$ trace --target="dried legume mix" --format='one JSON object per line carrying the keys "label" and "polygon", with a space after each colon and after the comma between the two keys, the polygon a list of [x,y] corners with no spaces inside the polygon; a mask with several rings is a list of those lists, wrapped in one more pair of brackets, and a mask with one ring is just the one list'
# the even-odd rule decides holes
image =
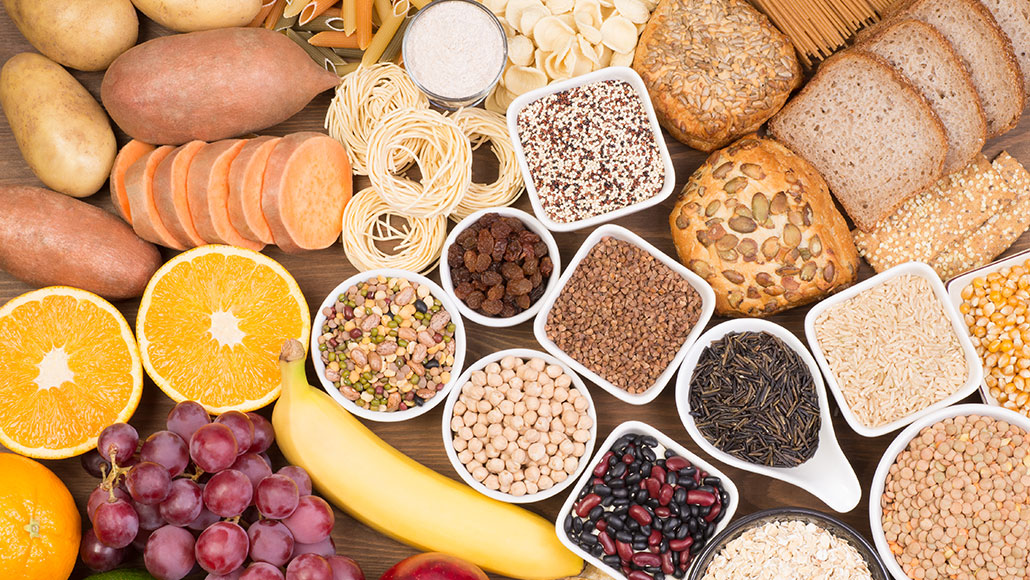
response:
{"label": "dried legume mix", "polygon": [[950,578],[975,580],[1026,578],[1030,564],[1030,439],[1027,432],[1006,422],[983,416],[971,415],[946,419],[923,429],[898,456],[887,475],[881,503],[884,533],[891,550],[904,571],[911,578],[931,580]]}
{"label": "dried legume mix", "polygon": [[578,265],[547,315],[545,330],[547,336],[565,353],[612,384],[631,393],[642,393],[652,387],[674,358],[700,317],[701,297],[685,278],[650,253],[629,242],[604,236]]}
{"label": "dried legume mix", "polygon": [[711,538],[724,514],[723,509],[730,499],[719,478],[712,476],[673,451],[663,447],[653,436],[629,433],[619,438],[602,456],[593,469],[591,482],[582,489],[572,510],[563,522],[564,530],[575,543],[632,580],[664,580],[668,576],[683,578],[693,558]]}
{"label": "dried legume mix", "polygon": [[1003,406],[1030,415],[1030,321],[1027,316],[1030,299],[1030,259],[1020,264],[975,278],[961,290],[962,303],[960,311],[969,330],[972,342],[983,362],[985,381],[991,395]]}
{"label": "dried legume mix", "polygon": [[471,374],[454,406],[450,426],[454,437],[452,443],[459,459],[475,480],[483,483],[487,488],[518,497],[543,491],[565,481],[576,472],[591,437],[592,419],[588,414],[590,402],[572,383],[572,378],[559,365],[548,364],[541,358],[524,359],[508,356]]}
{"label": "dried legume mix", "polygon": [[428,286],[404,279],[377,276],[350,287],[337,297],[336,303],[322,310],[326,318],[318,340],[321,359],[326,366],[324,376],[348,399],[369,410],[386,412],[401,411],[420,406],[433,397],[450,381],[455,351],[455,325],[439,300],[433,297]]}
{"label": "dried legume mix", "polygon": [[547,95],[527,105],[518,113],[517,129],[531,177],[544,211],[551,220],[561,223],[568,223],[611,212],[649,199],[660,193],[665,181],[664,164],[657,140],[640,97],[628,82],[607,79]]}

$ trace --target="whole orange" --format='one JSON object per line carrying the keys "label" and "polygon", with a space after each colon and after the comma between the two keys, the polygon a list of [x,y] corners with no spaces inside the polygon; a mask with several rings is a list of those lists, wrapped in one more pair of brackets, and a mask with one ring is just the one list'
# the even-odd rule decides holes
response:
{"label": "whole orange", "polygon": [[70,492],[55,474],[38,462],[12,453],[0,452],[0,579],[63,580],[70,576],[77,558],[81,533],[80,516]]}

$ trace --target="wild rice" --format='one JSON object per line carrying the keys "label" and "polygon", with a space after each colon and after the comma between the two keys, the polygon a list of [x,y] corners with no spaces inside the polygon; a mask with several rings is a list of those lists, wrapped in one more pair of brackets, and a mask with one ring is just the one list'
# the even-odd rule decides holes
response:
{"label": "wild rice", "polygon": [[928,281],[921,276],[903,275],[891,279],[825,311],[815,322],[817,340],[850,409],[864,426],[877,427],[908,416],[952,395],[967,381],[967,365],[965,356],[951,323]]}

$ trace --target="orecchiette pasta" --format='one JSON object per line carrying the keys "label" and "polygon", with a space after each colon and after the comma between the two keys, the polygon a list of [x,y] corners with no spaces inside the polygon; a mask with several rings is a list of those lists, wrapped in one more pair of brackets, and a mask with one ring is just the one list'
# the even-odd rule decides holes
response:
{"label": "orecchiette pasta", "polygon": [[617,53],[623,53],[632,52],[635,46],[638,37],[635,26],[630,20],[623,16],[616,14],[605,20],[600,29],[602,36],[602,43],[610,48]]}

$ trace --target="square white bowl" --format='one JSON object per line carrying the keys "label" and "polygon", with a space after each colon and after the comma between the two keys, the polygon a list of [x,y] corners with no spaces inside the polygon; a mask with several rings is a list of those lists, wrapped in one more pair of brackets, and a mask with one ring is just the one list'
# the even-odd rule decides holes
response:
{"label": "square white bowl", "polygon": [[[541,501],[557,495],[573,484],[584,471],[590,460],[597,437],[597,421],[596,408],[588,390],[581,379],[566,365],[551,355],[531,349],[514,348],[496,352],[481,359],[465,370],[447,396],[442,416],[443,437],[445,450],[454,470],[470,487],[487,496],[504,502],[520,504]],[[497,362],[508,356],[512,356],[523,359],[540,358],[548,363],[559,365],[572,380],[572,387],[576,388],[589,403],[587,414],[594,421],[590,430],[590,438],[585,444],[585,451],[575,472],[562,482],[556,484],[549,489],[522,496],[514,496],[510,494],[490,489],[480,482],[475,480],[459,459],[452,443],[454,437],[450,424],[454,406],[460,396],[462,387],[470,378],[473,372],[481,370],[493,362]]]}
{"label": "square white bowl", "polygon": [[[966,272],[950,280],[946,283],[949,298],[957,312],[963,303],[961,295],[962,290],[976,278],[990,274],[1015,265],[1020,265],[1030,257],[1030,248],[1005,258]],[[990,405],[1001,406],[1000,402],[990,394],[990,391],[985,382],[986,376],[980,382],[980,394],[985,403]],[[968,327],[963,323],[964,336],[969,336]]]}
{"label": "square white bowl", "polygon": [[[637,235],[623,227],[609,224],[599,227],[588,236],[567,266],[556,288],[548,293],[540,300],[543,304],[534,321],[534,334],[540,344],[550,353],[580,374],[624,402],[637,405],[643,405],[655,399],[671,379],[691,346],[702,332],[713,315],[716,295],[710,285],[702,278]],[[698,319],[674,358],[651,387],[639,394],[630,393],[613,384],[574,359],[557,346],[546,334],[546,322],[550,311],[579,264],[588,254],[593,247],[606,236],[629,242],[650,254],[686,279],[701,297],[701,311]]]}
{"label": "square white bowl", "polygon": [[[722,509],[723,516],[717,525],[713,535],[713,539],[729,524],[739,504],[739,490],[727,475],[652,426],[638,421],[627,421],[615,427],[603,443],[598,447],[594,457],[588,463],[588,470],[581,475],[562,507],[556,519],[555,530],[561,543],[588,562],[615,579],[624,579],[628,578],[622,572],[607,565],[603,561],[584,550],[570,538],[564,529],[564,522],[572,510],[582,490],[593,478],[592,470],[617,439],[628,433],[652,435],[659,444],[688,460],[691,464],[721,480],[722,486],[729,496],[729,501]],[[693,563],[699,559],[695,556],[702,552],[701,546],[695,550],[692,546]]]}
{"label": "square white bowl", "polygon": [[[469,215],[456,225],[447,237],[443,245],[439,268],[441,285],[448,294],[454,297],[461,315],[480,325],[497,328],[510,327],[529,320],[539,311],[547,295],[557,286],[560,275],[561,258],[559,249],[551,232],[537,219],[524,211],[509,207],[497,207],[480,210]],[[521,221],[527,229],[538,235],[548,248],[548,255],[553,264],[553,270],[546,285],[544,294],[526,310],[511,317],[490,317],[475,311],[455,295],[453,282],[447,257],[449,248],[455,243],[457,236],[487,213],[496,213],[505,217],[513,217]]]}
{"label": "square white bowl", "polygon": [[[866,437],[878,437],[899,429],[937,410],[954,404],[969,395],[977,389],[982,379],[982,368],[981,361],[970,341],[962,318],[950,300],[944,285],[934,270],[923,262],[908,262],[889,269],[830,297],[814,305],[805,317],[805,330],[807,341],[815,359],[822,370],[827,384],[833,394],[844,417],[855,432]],[[864,425],[851,410],[816,338],[815,323],[821,314],[830,308],[835,307],[863,292],[901,275],[915,275],[927,280],[950,322],[965,356],[967,364],[967,379],[965,384],[950,396],[921,410],[881,426],[871,427]]]}
{"label": "square white bowl", "polygon": [[[506,114],[508,129],[530,201],[536,216],[548,229],[558,232],[572,231],[596,226],[620,218],[661,203],[671,195],[675,186],[675,170],[647,89],[638,73],[629,67],[607,67],[586,74],[545,86],[517,97],[508,108]],[[557,222],[549,218],[543,207],[528,166],[517,126],[518,115],[526,105],[547,95],[605,80],[619,80],[629,83],[637,94],[646,113],[664,165],[665,181],[661,190],[652,198],[613,211],[567,223]]]}
{"label": "square white bowl", "polygon": [[[348,411],[362,418],[380,422],[399,422],[419,416],[428,412],[446,399],[449,391],[453,388],[462,372],[467,343],[463,321],[454,299],[433,281],[413,272],[397,269],[377,269],[358,273],[346,279],[328,294],[316,311],[312,325],[310,350],[312,363],[319,381],[328,394]],[[441,390],[424,404],[402,411],[384,412],[365,409],[344,397],[334,385],[324,377],[325,363],[321,360],[318,339],[322,334],[321,329],[326,320],[323,310],[335,303],[338,296],[343,293],[351,286],[381,275],[390,278],[402,278],[430,287],[432,297],[440,300],[445,310],[451,314],[451,320],[455,325],[454,339],[455,345],[454,363],[451,370],[451,379]]]}

